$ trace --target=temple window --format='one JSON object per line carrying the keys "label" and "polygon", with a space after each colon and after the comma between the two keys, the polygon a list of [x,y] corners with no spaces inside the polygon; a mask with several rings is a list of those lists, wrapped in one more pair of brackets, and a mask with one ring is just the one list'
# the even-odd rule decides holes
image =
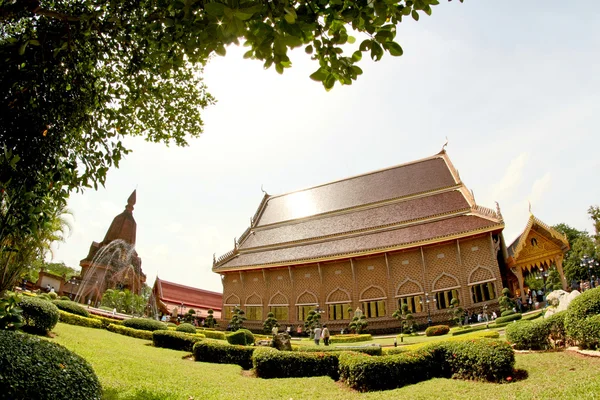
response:
{"label": "temple window", "polygon": [[229,320],[231,319],[233,315],[233,311],[236,306],[232,305],[224,305],[223,310],[223,318],[227,320]]}
{"label": "temple window", "polygon": [[458,289],[450,289],[452,290],[447,290],[436,292],[436,302],[438,310],[450,308],[452,299],[454,298],[458,298]]}
{"label": "temple window", "polygon": [[352,311],[348,312],[348,308],[350,307],[350,303],[339,303],[337,304],[328,304],[328,310],[329,314],[328,315],[329,320],[341,320],[348,319],[348,320],[352,318]]}
{"label": "temple window", "polygon": [[317,303],[313,305],[299,305],[297,306],[298,310],[298,320],[301,321],[305,321],[309,313],[317,307]]}
{"label": "temple window", "polygon": [[289,319],[289,307],[287,306],[270,306],[270,312],[272,312],[273,313],[275,318],[279,321],[288,321]]}
{"label": "temple window", "polygon": [[263,307],[261,306],[246,306],[246,313],[245,313],[247,320],[252,321],[263,321],[262,312]]}
{"label": "temple window", "polygon": [[420,295],[415,295],[411,296],[402,297],[398,299],[398,309],[401,310],[403,305],[406,304],[408,305],[408,309],[410,313],[418,313],[422,312],[422,299]]}
{"label": "temple window", "polygon": [[366,318],[371,318],[382,317],[386,315],[385,300],[379,300],[375,301],[366,301],[362,302],[362,306],[363,312]]}
{"label": "temple window", "polygon": [[478,303],[487,301],[495,299],[496,295],[494,285],[492,281],[473,285],[472,284],[471,289],[472,299],[473,303]]}

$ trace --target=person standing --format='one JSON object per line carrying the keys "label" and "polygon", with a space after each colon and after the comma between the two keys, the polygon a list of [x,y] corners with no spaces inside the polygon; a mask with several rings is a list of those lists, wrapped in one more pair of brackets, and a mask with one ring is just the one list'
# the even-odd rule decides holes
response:
{"label": "person standing", "polygon": [[323,325],[321,336],[323,338],[323,342],[325,346],[329,346],[330,333],[327,327],[327,325]]}
{"label": "person standing", "polygon": [[315,345],[319,346],[320,339],[322,332],[322,331],[321,327],[317,326],[314,331],[314,339]]}

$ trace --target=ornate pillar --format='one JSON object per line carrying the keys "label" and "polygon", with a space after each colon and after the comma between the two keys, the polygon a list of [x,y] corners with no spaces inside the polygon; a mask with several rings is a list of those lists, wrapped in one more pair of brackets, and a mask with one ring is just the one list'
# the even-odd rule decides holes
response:
{"label": "ornate pillar", "polygon": [[526,296],[525,296],[523,284],[524,284],[524,280],[522,268],[517,266],[517,267],[512,268],[517,271],[513,271],[515,274],[517,278],[520,291],[521,295],[521,300],[525,305],[526,303]]}
{"label": "ornate pillar", "polygon": [[564,273],[562,264],[563,262],[563,256],[557,256],[555,260],[555,264],[557,268],[560,277],[563,290],[567,291],[568,285]]}

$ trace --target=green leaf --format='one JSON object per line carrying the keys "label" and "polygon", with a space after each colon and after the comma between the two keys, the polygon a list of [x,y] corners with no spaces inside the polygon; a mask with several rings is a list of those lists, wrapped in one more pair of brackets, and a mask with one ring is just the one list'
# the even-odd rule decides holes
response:
{"label": "green leaf", "polygon": [[284,18],[289,24],[294,24],[296,21],[296,17],[290,14],[286,14],[285,13]]}
{"label": "green leaf", "polygon": [[328,71],[324,68],[320,68],[312,74],[311,73],[310,78],[316,81],[320,82],[325,81],[329,74],[330,75]]}
{"label": "green leaf", "polygon": [[204,8],[207,13],[212,16],[219,17],[225,16],[224,15],[225,4],[214,2],[209,2],[204,5]]}
{"label": "green leaf", "polygon": [[370,39],[366,39],[360,44],[359,49],[361,52],[368,51],[370,48],[371,50],[371,45],[372,41]]}
{"label": "green leaf", "polygon": [[312,45],[309,45],[305,47],[305,52],[308,54],[312,54],[314,50]]}
{"label": "green leaf", "polygon": [[254,50],[250,50],[246,52],[243,56],[244,59],[248,59],[252,58],[254,54]]}
{"label": "green leaf", "polygon": [[215,53],[221,56],[225,56],[226,54],[226,50],[225,48],[222,44],[216,47],[218,48],[215,49]]}
{"label": "green leaf", "polygon": [[336,80],[333,74],[329,74],[326,78],[323,83],[326,90],[328,90],[328,91],[333,88],[334,85]]}
{"label": "green leaf", "polygon": [[360,51],[355,51],[352,55],[352,60],[355,62],[360,61],[362,58],[362,52]]}
{"label": "green leaf", "polygon": [[413,10],[411,14],[413,19],[416,21],[420,20],[419,19],[419,15],[417,11],[415,10]]}
{"label": "green leaf", "polygon": [[348,36],[347,41],[350,44],[354,44],[356,42],[356,38],[352,36]]}
{"label": "green leaf", "polygon": [[383,47],[393,56],[402,56],[403,54],[403,50],[399,44],[395,42],[391,41],[389,42],[384,43]]}
{"label": "green leaf", "polygon": [[375,61],[379,61],[382,57],[384,52],[381,46],[377,42],[373,41],[371,49],[371,58]]}

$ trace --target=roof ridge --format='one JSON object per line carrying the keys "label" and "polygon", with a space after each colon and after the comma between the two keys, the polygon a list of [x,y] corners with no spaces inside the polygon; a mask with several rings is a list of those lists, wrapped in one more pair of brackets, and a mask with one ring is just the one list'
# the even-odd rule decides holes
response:
{"label": "roof ridge", "polygon": [[275,195],[269,195],[268,201],[277,198],[301,192],[337,183],[354,179],[365,176],[371,175],[382,172],[394,169],[424,162],[439,158],[444,158],[443,154],[446,154],[441,152],[434,155],[404,163],[371,171],[365,173],[353,175],[348,177],[339,179],[316,185]]}

